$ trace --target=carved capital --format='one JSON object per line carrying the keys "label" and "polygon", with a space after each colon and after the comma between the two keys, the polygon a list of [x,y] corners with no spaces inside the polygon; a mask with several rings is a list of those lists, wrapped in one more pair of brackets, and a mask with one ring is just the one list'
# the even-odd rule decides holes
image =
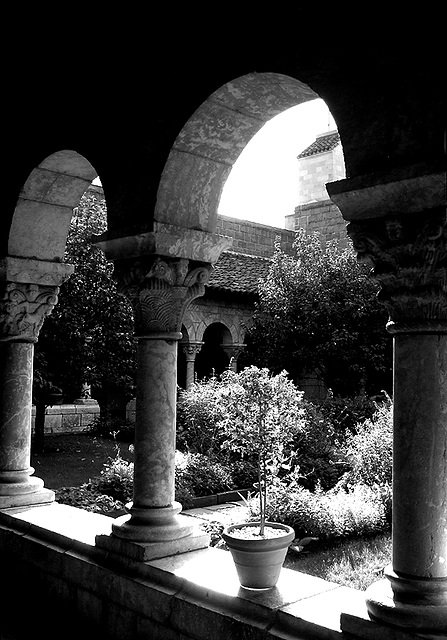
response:
{"label": "carved capital", "polygon": [[173,259],[154,257],[134,261],[130,264],[125,261],[115,262],[115,276],[119,283],[120,288],[130,299],[134,309],[135,331],[136,335],[143,336],[155,334],[180,333],[184,313],[193,300],[204,295],[211,265],[203,263],[198,263],[185,259]]}
{"label": "carved capital", "polygon": [[197,355],[200,352],[204,342],[189,342],[191,343],[182,344],[182,349],[186,356],[186,360],[194,362]]}
{"label": "carved capital", "polygon": [[407,331],[447,331],[447,230],[445,209],[438,209],[429,213],[413,215],[390,215],[383,218],[353,222],[348,225],[347,230],[359,259],[369,259],[373,265],[371,275],[380,284],[381,288],[378,298],[387,309],[390,315],[388,329],[392,332]]}
{"label": "carved capital", "polygon": [[0,301],[0,341],[17,341],[36,342],[44,320],[51,312],[58,298],[59,287],[17,282],[8,282],[2,288],[2,293]]}

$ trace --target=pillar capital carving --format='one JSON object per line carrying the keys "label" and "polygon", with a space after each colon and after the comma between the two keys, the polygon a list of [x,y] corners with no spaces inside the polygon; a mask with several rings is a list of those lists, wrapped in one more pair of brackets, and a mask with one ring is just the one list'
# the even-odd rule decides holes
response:
{"label": "pillar capital carving", "polygon": [[44,320],[51,312],[58,299],[59,287],[73,273],[74,267],[70,264],[7,256],[0,260],[0,341],[17,341],[36,342]]}
{"label": "pillar capital carving", "polygon": [[200,351],[205,342],[190,342],[188,343],[182,343],[182,349],[186,356],[186,361],[194,361],[197,355]]}
{"label": "pillar capital carving", "polygon": [[423,214],[401,215],[391,215],[381,218],[352,222],[348,225],[347,230],[360,260],[369,259],[373,265],[371,276],[382,286],[378,298],[389,312],[390,320],[387,326],[390,332],[447,332],[447,226],[445,209],[440,208]]}
{"label": "pillar capital carving", "polygon": [[205,285],[208,281],[211,264],[201,263],[181,258],[172,259],[155,256],[131,261],[119,261],[115,263],[115,276],[118,281],[120,289],[129,297],[134,310],[135,332],[137,336],[176,334],[181,338],[181,327],[184,314],[189,305],[198,297],[203,296],[205,292]]}
{"label": "pillar capital carving", "polygon": [[0,341],[15,341],[36,342],[44,320],[51,312],[58,299],[59,287],[16,282],[10,282],[3,286],[2,296],[0,300]]}

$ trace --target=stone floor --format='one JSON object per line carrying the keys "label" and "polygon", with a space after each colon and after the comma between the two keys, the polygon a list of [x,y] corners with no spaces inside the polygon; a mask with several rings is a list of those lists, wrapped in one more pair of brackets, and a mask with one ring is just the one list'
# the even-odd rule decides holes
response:
{"label": "stone floor", "polygon": [[182,512],[185,515],[197,518],[206,521],[215,521],[219,522],[225,526],[236,523],[242,522],[246,519],[248,510],[243,501],[228,502],[230,503],[219,504],[202,507],[193,508]]}

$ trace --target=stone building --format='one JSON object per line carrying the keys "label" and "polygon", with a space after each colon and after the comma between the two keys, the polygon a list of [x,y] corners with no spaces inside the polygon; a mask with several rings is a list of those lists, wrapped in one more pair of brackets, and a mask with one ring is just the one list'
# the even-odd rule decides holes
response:
{"label": "stone building", "polygon": [[231,364],[233,369],[237,371],[237,361],[245,346],[245,335],[252,318],[257,297],[257,286],[259,279],[267,275],[271,258],[277,241],[284,251],[291,251],[294,235],[291,231],[225,216],[218,216],[217,229],[220,234],[232,239],[232,250],[223,252],[211,271],[209,281],[204,296],[195,300],[185,314],[182,330],[183,336],[179,344],[179,385],[186,387],[193,381],[195,375],[199,378],[208,377],[214,372],[218,375]]}
{"label": "stone building", "polygon": [[285,223],[286,229],[295,230],[303,227],[308,233],[319,232],[322,240],[337,239],[341,247],[346,246],[349,242],[346,232],[346,222],[343,218],[339,209],[329,197],[326,188],[327,183],[345,178],[345,169],[342,146],[339,134],[335,129],[318,135],[315,141],[298,155],[298,202],[293,214],[286,216]]}
{"label": "stone building", "polygon": [[[241,16],[219,38],[219,22],[182,21],[181,30],[175,30],[174,16],[139,21],[135,9],[128,29],[125,8],[87,38],[85,17],[70,38],[79,11],[70,12],[70,20],[29,21],[30,7],[8,21],[15,29],[4,64],[2,114],[8,135],[3,137],[2,214],[0,221],[0,547],[2,591],[0,624],[3,637],[18,640],[40,634],[48,638],[154,638],[191,640],[304,638],[332,640],[445,638],[447,626],[447,259],[444,37],[435,30],[443,15],[432,9],[426,26],[423,12],[387,14],[369,32],[375,13],[357,21],[351,7],[340,6],[323,18],[320,5],[295,6],[293,21],[296,37],[283,37],[273,47],[263,35],[258,47],[241,41]],[[347,177],[327,183],[327,193],[347,223],[347,232],[360,258],[370,259],[390,318],[387,327],[394,340],[393,562],[366,594],[285,569],[276,589],[265,595],[241,589],[225,551],[209,547],[209,535],[196,528],[175,498],[175,412],[178,344],[188,306],[205,292],[211,268],[232,242],[217,231],[219,199],[226,179],[242,149],[265,122],[287,108],[322,96],[335,119],[343,148]],[[72,211],[94,178],[100,177],[107,203],[108,231],[99,242],[134,306],[138,354],[133,500],[126,515],[118,520],[60,504],[30,466],[33,347],[43,323],[57,302],[58,289],[73,269],[62,260]],[[94,64],[99,71],[92,93],[87,85]],[[319,26],[318,49],[313,25]],[[430,35],[417,47],[421,33]],[[331,38],[321,32],[329,25]]]}

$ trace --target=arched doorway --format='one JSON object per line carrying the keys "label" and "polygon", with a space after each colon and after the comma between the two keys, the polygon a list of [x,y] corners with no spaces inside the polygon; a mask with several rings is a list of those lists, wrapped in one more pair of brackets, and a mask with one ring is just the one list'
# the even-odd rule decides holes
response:
{"label": "arched doorway", "polygon": [[231,333],[224,324],[216,322],[208,326],[205,331],[203,337],[203,346],[196,358],[196,363],[195,367],[197,379],[209,378],[213,376],[220,376],[225,369],[230,365],[230,359],[222,346],[232,344]]}

